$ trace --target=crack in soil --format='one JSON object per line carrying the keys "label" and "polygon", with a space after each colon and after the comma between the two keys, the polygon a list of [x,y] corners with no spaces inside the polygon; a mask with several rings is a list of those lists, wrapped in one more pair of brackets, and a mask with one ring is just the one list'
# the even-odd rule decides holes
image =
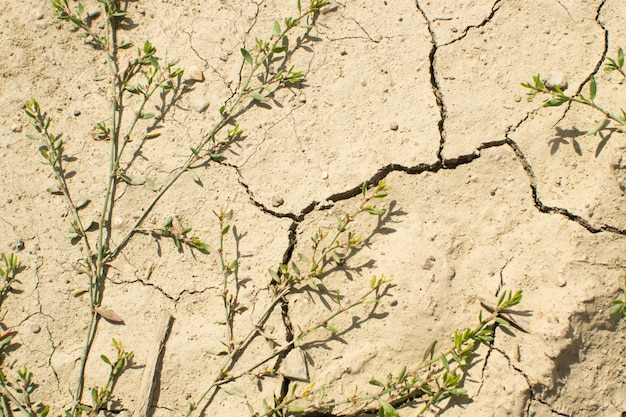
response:
{"label": "crack in soil", "polygon": [[416,0],[416,7],[423,17],[426,22],[430,37],[431,44],[432,46],[429,55],[429,68],[431,88],[436,99],[436,103],[439,110],[440,116],[438,123],[438,127],[440,139],[439,148],[437,152],[437,157],[440,162],[443,162],[443,157],[442,155],[446,139],[446,134],[444,126],[447,113],[440,86],[436,77],[435,60],[438,47],[434,30],[430,21],[425,12],[420,5],[418,0]]}
{"label": "crack in soil", "polygon": [[478,24],[476,25],[468,25],[462,32],[458,37],[452,40],[447,43],[440,45],[441,47],[449,45],[458,41],[466,37],[470,30],[480,28],[484,26],[492,20],[496,13],[499,9],[502,3],[502,0],[496,0],[493,5],[489,15]]}

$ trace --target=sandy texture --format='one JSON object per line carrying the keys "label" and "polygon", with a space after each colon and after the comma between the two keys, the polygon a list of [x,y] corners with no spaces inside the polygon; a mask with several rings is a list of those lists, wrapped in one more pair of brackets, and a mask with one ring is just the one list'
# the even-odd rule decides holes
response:
{"label": "sandy texture", "polygon": [[[292,56],[293,63],[307,75],[300,88],[280,89],[268,106],[253,106],[237,118],[246,137],[230,149],[223,164],[212,163],[195,170],[203,186],[185,175],[148,216],[145,227],[159,227],[171,216],[216,246],[220,228],[212,211],[227,206],[233,213],[225,251],[230,259],[239,258],[240,300],[249,308],[236,318],[235,338],[243,338],[270,302],[268,269],[311,249],[309,237],[320,227],[332,230],[338,217],[358,206],[360,183],[385,179],[392,189],[383,217],[366,217],[356,225],[365,245],[323,281],[328,292],[297,292],[275,309],[264,330],[280,346],[292,332],[327,317],[337,290],[349,300],[363,294],[372,275],[393,277],[393,285],[377,306],[360,307],[332,322],[341,332],[335,336],[320,330],[295,351],[306,363],[306,374],[333,399],[346,398],[358,387],[417,363],[433,337],[445,345],[455,331],[475,324],[482,300],[492,302],[502,290],[524,290],[519,323],[529,333],[496,331],[493,346],[479,350],[466,379],[467,395],[442,405],[445,416],[621,416],[626,412],[626,321],[608,313],[612,301],[621,295],[626,263],[626,137],[614,127],[594,136],[584,136],[599,114],[582,107],[540,108],[541,96],[529,104],[520,82],[560,69],[569,83],[566,93],[586,92],[592,73],[599,83],[598,102],[611,110],[625,106],[626,86],[619,74],[602,72],[602,62],[626,44],[626,3],[622,0],[476,1],[345,0],[324,10],[309,42]],[[15,346],[1,362],[6,374],[27,364],[38,385],[32,396],[52,406],[52,415],[59,416],[71,405],[90,312],[85,278],[73,269],[82,251],[67,238],[70,220],[63,200],[44,191],[55,181],[25,133],[31,131],[23,111],[24,101],[34,96],[53,119],[53,131],[64,132],[72,192],[95,201],[82,213],[97,221],[107,173],[108,143],[92,140],[93,125],[109,116],[103,57],[56,20],[47,1],[0,2],[0,167],[0,252],[16,252],[24,268],[1,309],[2,325],[16,328]],[[135,354],[130,367],[120,378],[111,408],[128,416],[139,408],[139,386],[165,310],[174,318],[165,342],[149,416],[169,417],[183,414],[218,373],[224,332],[219,259],[185,249],[181,254],[170,241],[139,234],[110,267],[103,303],[124,318],[124,326],[101,321],[87,366],[86,388],[102,383],[107,373],[99,354],[112,355],[111,338],[119,339]],[[182,68],[199,67],[205,81],[189,85],[160,124],[161,137],[146,142],[127,173],[162,184],[217,118],[219,107],[232,95],[242,67],[240,46],[253,47],[255,37],[270,35],[273,19],[295,14],[295,0],[165,0],[129,2],[129,17],[137,24],[120,35],[139,44],[149,37],[165,61],[180,58]],[[242,382],[220,391],[203,414],[209,416],[248,416],[246,402],[260,410],[261,402],[280,392],[284,377]],[[144,208],[153,190],[122,185],[114,214],[113,241],[120,238]],[[234,371],[243,370],[272,352],[274,345],[261,336],[250,345]],[[416,416],[419,408],[410,402],[399,409],[400,416]],[[84,1],[87,11],[97,7],[97,1]]]}

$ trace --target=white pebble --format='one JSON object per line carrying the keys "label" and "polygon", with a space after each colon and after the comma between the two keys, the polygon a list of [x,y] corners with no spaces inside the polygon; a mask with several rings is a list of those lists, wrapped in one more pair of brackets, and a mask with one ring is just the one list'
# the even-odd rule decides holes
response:
{"label": "white pebble", "polygon": [[202,72],[199,67],[193,65],[188,68],[186,72],[187,76],[187,79],[192,81],[195,82],[200,82],[204,81],[204,77]]}
{"label": "white pebble", "polygon": [[325,180],[329,178],[329,174],[325,171],[323,172],[322,173],[322,179]]}
{"label": "white pebble", "polygon": [[563,73],[558,71],[550,73],[543,81],[547,89],[553,89],[557,87],[563,91],[568,88],[568,83]]}
{"label": "white pebble", "polygon": [[194,100],[193,105],[194,109],[198,112],[200,113],[204,112],[208,108],[210,104],[209,100],[205,97],[203,96],[199,96]]}

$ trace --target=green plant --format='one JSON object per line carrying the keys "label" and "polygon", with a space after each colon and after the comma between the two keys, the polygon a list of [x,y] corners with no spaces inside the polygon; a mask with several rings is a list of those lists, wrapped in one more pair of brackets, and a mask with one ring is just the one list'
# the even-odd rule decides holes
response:
{"label": "green plant", "polygon": [[[565,103],[577,103],[594,109],[602,114],[603,118],[596,121],[592,128],[587,131],[585,135],[594,135],[604,129],[612,122],[620,126],[626,125],[626,112],[622,107],[619,112],[605,109],[595,102],[598,88],[594,75],[590,75],[589,86],[589,93],[587,97],[581,94],[573,96],[568,96],[557,86],[550,88],[547,87],[539,74],[533,77],[533,82],[520,83],[522,86],[531,90],[528,94],[528,101],[532,101],[538,94],[546,94],[552,97],[544,103],[542,107],[550,107],[559,106]],[[626,80],[626,74],[624,70],[625,59],[623,49],[620,47],[617,52],[617,58],[607,57],[604,67],[604,71],[609,72],[617,71]],[[620,300],[612,301],[611,314],[620,312],[626,315],[626,297],[624,301]]]}
{"label": "green plant", "polygon": [[[127,16],[126,2],[115,0],[98,0],[104,12],[105,25],[94,29],[81,3],[74,7],[65,0],[51,0],[58,19],[69,22],[83,39],[104,55],[108,68],[110,115],[95,125],[94,139],[108,143],[107,179],[99,207],[100,215],[96,221],[86,218],[83,209],[93,202],[93,197],[76,197],[66,171],[63,134],[52,132],[52,119],[33,97],[26,102],[26,113],[36,133],[27,136],[39,144],[39,153],[54,175],[55,185],[47,191],[63,197],[70,213],[71,242],[81,245],[82,257],[75,269],[89,280],[89,321],[74,394],[74,406],[66,412],[66,417],[94,416],[110,404],[117,380],[127,365],[132,352],[125,352],[119,341],[113,341],[118,356],[114,362],[105,356],[100,357],[111,368],[105,386],[90,388],[91,406],[83,403],[85,368],[101,317],[115,323],[124,323],[115,311],[101,306],[108,265],[118,257],[136,234],[144,233],[170,239],[179,250],[194,250],[218,256],[222,274],[221,297],[224,309],[225,338],[222,342],[224,349],[214,354],[223,357],[223,362],[200,396],[189,408],[188,415],[209,405],[217,391],[245,377],[260,379],[272,377],[278,372],[269,361],[284,356],[314,332],[326,331],[331,336],[339,331],[332,323],[337,317],[358,307],[377,303],[384,294],[390,280],[383,276],[371,278],[368,288],[357,296],[335,293],[335,303],[324,318],[296,331],[292,339],[280,344],[264,331],[264,325],[276,307],[285,302],[285,297],[296,291],[324,291],[324,278],[359,249],[360,239],[353,226],[362,213],[381,216],[385,211],[375,205],[375,201],[385,198],[389,190],[384,180],[373,186],[363,184],[361,201],[356,210],[338,218],[335,233],[321,227],[313,236],[309,254],[298,254],[298,258],[269,269],[271,302],[244,336],[238,339],[233,331],[237,315],[249,307],[239,299],[239,284],[236,276],[239,258],[231,259],[225,249],[225,239],[233,229],[229,223],[229,210],[223,209],[214,212],[219,222],[219,243],[213,246],[191,233],[193,229],[172,216],[158,229],[144,228],[144,221],[171,188],[185,174],[200,183],[194,171],[200,165],[223,161],[225,151],[242,138],[243,131],[235,121],[251,105],[268,101],[279,88],[302,82],[305,73],[285,64],[299,44],[291,47],[286,37],[297,29],[307,32],[315,25],[320,9],[328,4],[328,0],[311,0],[306,8],[297,0],[297,17],[274,22],[272,34],[268,40],[256,39],[253,49],[240,48],[243,64],[241,79],[233,90],[235,94],[225,102],[209,132],[197,141],[186,158],[156,190],[154,195],[144,206],[129,230],[116,237],[111,226],[113,209],[121,197],[117,187],[122,183],[139,187],[147,182],[128,173],[132,162],[123,163],[131,143],[140,149],[145,139],[157,137],[149,130],[163,121],[165,106],[160,107],[160,116],[147,110],[155,98],[173,101],[180,93],[182,70],[176,67],[177,60],[162,66],[154,45],[146,39],[131,57],[124,51],[134,49],[133,43],[118,42],[118,32]],[[383,416],[395,415],[394,406],[406,399],[423,401],[427,409],[452,396],[462,394],[462,373],[476,347],[491,340],[495,326],[508,324],[505,314],[521,300],[521,292],[512,297],[510,292],[506,300],[503,295],[490,316],[480,322],[478,327],[455,334],[454,346],[435,357],[425,358],[422,364],[389,379],[386,385],[372,379],[372,385],[382,389],[373,395],[357,394],[345,400],[342,404],[359,404],[362,408],[375,409]],[[293,383],[291,390],[264,402],[263,410],[256,412],[250,404],[252,416],[284,416],[334,407],[341,402],[299,405],[323,393],[309,385],[303,392]],[[235,364],[257,336],[276,344],[272,353],[243,370],[235,369]]]}
{"label": "green plant", "polygon": [[397,375],[389,374],[384,382],[374,378],[368,383],[379,390],[375,392],[355,388],[354,394],[342,400],[324,402],[324,389],[315,390],[312,383],[299,392],[296,384],[292,385],[291,390],[285,397],[275,400],[272,406],[267,405],[263,414],[253,414],[253,416],[288,416],[306,413],[314,414],[321,410],[330,410],[341,405],[350,405],[357,408],[351,410],[348,415],[356,416],[377,410],[379,417],[398,417],[396,408],[407,403],[423,405],[419,413],[421,415],[447,399],[464,394],[463,382],[471,363],[471,359],[480,345],[492,343],[496,326],[509,326],[521,329],[509,315],[514,314],[512,309],[522,301],[522,292],[502,291],[494,308],[483,304],[483,308],[489,312],[488,317],[483,317],[483,312],[479,312],[479,324],[473,328],[455,332],[452,345],[435,356],[436,341],[431,342],[424,354],[422,363],[411,366],[405,366]]}
{"label": "green plant", "polygon": [[[597,84],[594,76],[590,75],[589,92],[587,98],[582,94],[577,94],[573,96],[567,96],[557,85],[550,88],[547,87],[539,74],[533,77],[533,82],[525,82],[520,85],[531,90],[528,94],[528,100],[531,101],[539,94],[545,94],[552,97],[542,105],[545,107],[550,107],[559,106],[565,103],[578,103],[593,108],[602,114],[603,118],[597,120],[593,127],[586,132],[587,135],[595,135],[601,130],[607,127],[611,121],[621,126],[626,125],[626,113],[623,108],[618,112],[607,110],[600,106],[595,100],[597,93]],[[619,48],[617,59],[607,58],[607,62],[603,69],[608,72],[617,71],[625,78],[624,67],[624,54],[622,48]]]}
{"label": "green plant", "polygon": [[[14,408],[18,409],[28,417],[46,417],[49,411],[49,407],[33,402],[30,396],[35,388],[32,378],[32,374],[25,365],[23,368],[17,370],[15,378],[9,379],[5,373],[4,369],[0,368],[0,416],[11,416]],[[0,287],[0,307],[7,293],[11,291],[20,267],[20,263],[14,254],[7,255],[3,253],[0,257],[4,266],[0,266],[0,280],[2,280]],[[11,328],[5,329],[3,325],[0,334],[0,358],[3,359],[6,354],[6,349],[10,344],[16,332]]]}
{"label": "green plant", "polygon": [[[626,317],[626,290],[624,290],[623,293],[622,299],[615,300],[612,302],[612,306],[609,313],[613,314],[620,313]],[[624,279],[624,288],[626,288],[626,276]]]}
{"label": "green plant", "polygon": [[134,352],[126,352],[123,347],[120,341],[112,338],[112,342],[117,354],[116,360],[113,363],[106,355],[101,355],[101,360],[110,367],[109,374],[106,384],[102,387],[95,387],[90,389],[90,394],[92,402],[90,406],[84,405],[80,405],[74,414],[69,411],[65,412],[66,417],[79,416],[86,412],[88,417],[96,417],[101,410],[105,410],[107,405],[112,399],[112,391],[117,379],[126,366],[128,361]]}

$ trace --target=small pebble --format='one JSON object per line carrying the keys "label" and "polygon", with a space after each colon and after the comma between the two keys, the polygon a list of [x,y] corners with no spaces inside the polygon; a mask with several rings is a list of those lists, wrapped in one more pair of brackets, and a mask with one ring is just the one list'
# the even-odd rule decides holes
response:
{"label": "small pebble", "polygon": [[556,71],[549,74],[546,78],[542,80],[547,88],[553,90],[556,86],[563,91],[568,88],[568,83],[563,73],[558,71]]}
{"label": "small pebble", "polygon": [[32,325],[30,329],[32,333],[36,334],[40,332],[41,328],[39,325],[35,324],[33,325]]}
{"label": "small pebble", "polygon": [[322,179],[325,180],[329,178],[329,174],[325,171],[323,172],[322,173]]}
{"label": "small pebble", "polygon": [[25,246],[24,241],[20,239],[10,243],[9,245],[12,251],[20,251],[24,250]]}
{"label": "small pebble", "polygon": [[95,19],[99,17],[101,13],[100,9],[96,8],[95,8],[88,11],[87,12],[87,17],[90,19]]}
{"label": "small pebble", "polygon": [[394,122],[390,124],[390,130],[395,131],[397,131],[399,128],[398,124],[395,122]]}
{"label": "small pebble", "polygon": [[11,129],[12,132],[14,132],[18,133],[22,131],[22,127],[21,124],[13,124],[10,129]]}
{"label": "small pebble", "polygon": [[199,113],[201,113],[208,109],[208,108],[210,104],[209,100],[205,97],[203,96],[199,96],[201,97],[198,97],[194,100],[193,105],[194,109]]}
{"label": "small pebble", "polygon": [[565,278],[562,276],[558,276],[557,281],[557,285],[560,287],[564,287],[566,284],[567,283]]}
{"label": "small pebble", "polygon": [[79,110],[74,110],[73,113],[74,117],[75,115],[76,117],[81,115],[81,111]]}
{"label": "small pebble", "polygon": [[393,301],[392,299],[389,303],[389,305],[393,307],[396,306],[397,306],[398,302],[398,301],[394,299]]}
{"label": "small pebble", "polygon": [[187,75],[187,79],[193,82],[200,82],[204,81],[204,77],[202,72],[198,66],[192,65],[185,72]]}
{"label": "small pebble", "polygon": [[348,52],[344,50],[340,52],[341,57],[342,56],[346,56],[348,53]]}
{"label": "small pebble", "polygon": [[284,200],[282,197],[278,196],[274,196],[272,199],[272,206],[275,207],[279,207],[284,204]]}

